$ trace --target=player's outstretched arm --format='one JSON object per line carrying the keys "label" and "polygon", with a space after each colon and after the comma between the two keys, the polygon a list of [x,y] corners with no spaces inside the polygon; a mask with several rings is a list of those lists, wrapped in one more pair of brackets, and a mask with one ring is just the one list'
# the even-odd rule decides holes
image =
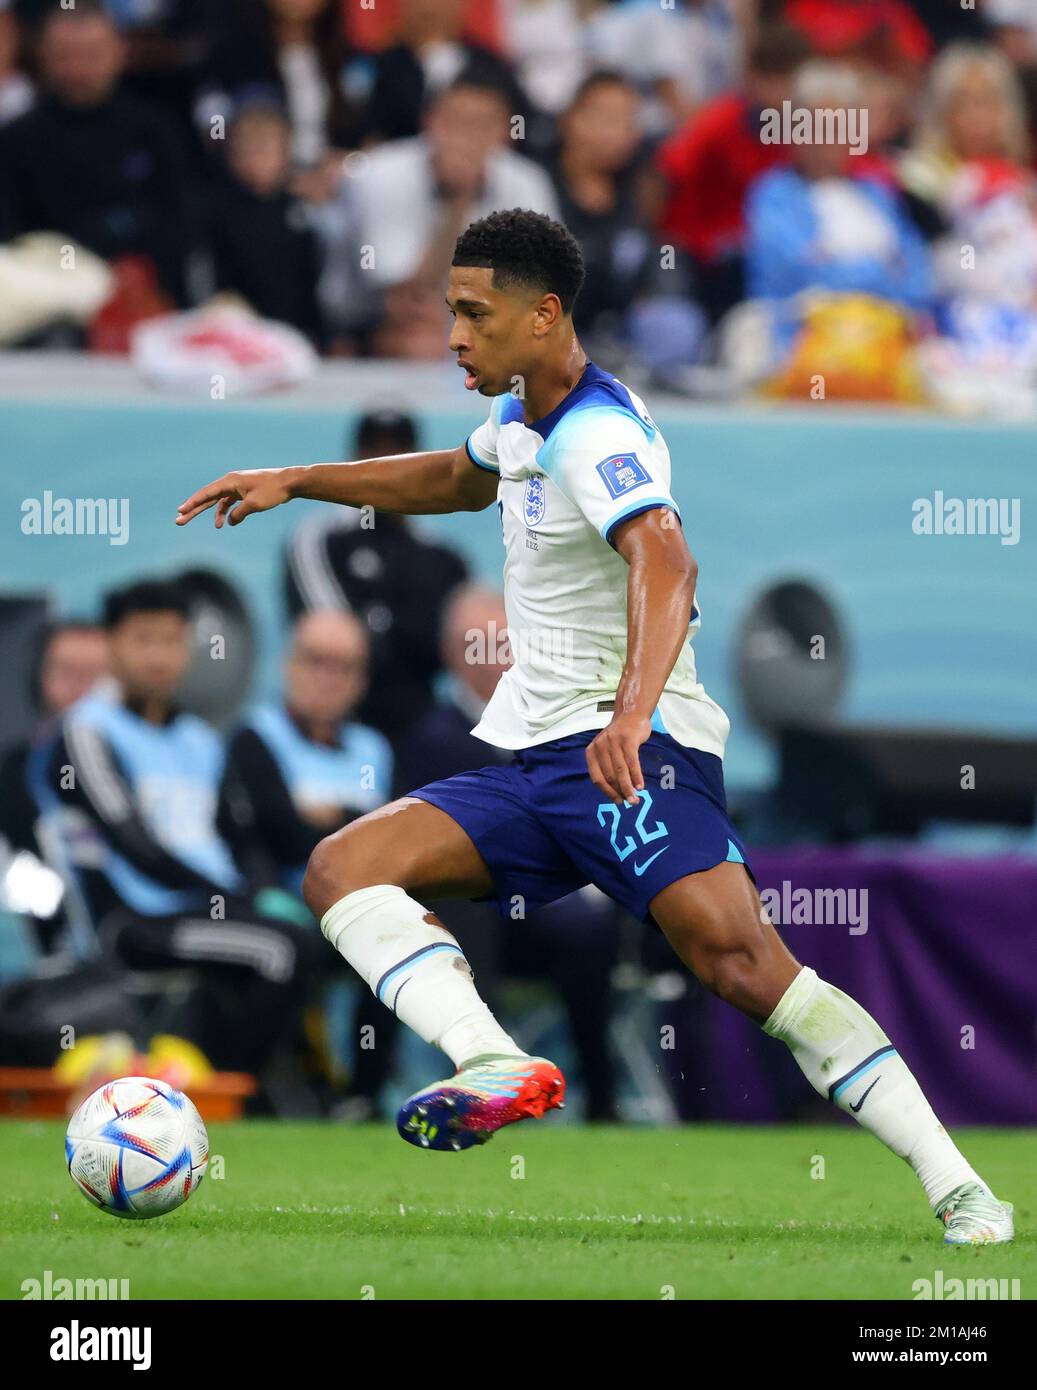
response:
{"label": "player's outstretched arm", "polygon": [[650,734],[652,716],[686,639],[698,572],[674,511],[658,507],[628,520],[616,529],[613,544],[629,565],[627,589],[627,653],[611,722],[590,742],[585,753],[592,781],[613,803],[636,802],[644,784],[638,749]]}
{"label": "player's outstretched arm", "polygon": [[424,514],[483,509],[496,499],[497,476],[473,464],[464,445],[456,449],[405,454],[360,461],[268,469],[248,469],[231,472],[197,491],[179,506],[175,523],[182,525],[215,506],[215,526],[220,529],[226,520],[232,527],[254,513],[265,511],[298,497],[409,514]]}

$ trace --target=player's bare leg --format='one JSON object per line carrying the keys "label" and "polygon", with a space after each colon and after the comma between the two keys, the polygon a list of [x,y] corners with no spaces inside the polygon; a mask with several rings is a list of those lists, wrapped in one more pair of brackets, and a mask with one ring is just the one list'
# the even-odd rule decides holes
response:
{"label": "player's bare leg", "polygon": [[458,943],[437,917],[422,906],[420,898],[473,897],[491,893],[494,885],[487,866],[466,832],[445,812],[420,799],[404,797],[357,820],[320,843],[309,861],[302,892],[328,940],[360,974],[381,1001],[425,1040],[447,1052],[458,1073],[408,1098],[397,1117],[400,1136],[422,1147],[456,1151],[486,1140],[497,1128],[563,1104],[565,1082],[558,1068],[547,1059],[531,1057],[502,1029],[476,991],[473,974]]}
{"label": "player's bare leg", "polygon": [[945,1242],[955,1244],[995,1243],[1013,1238],[1012,1205],[1000,1202],[965,1160],[937,1118],[910,1071],[882,1029],[860,1005],[793,959],[769,919],[751,882],[740,864],[723,863],[708,871],[685,876],[659,893],[651,903],[652,913],[680,958],[708,989],[762,1025],[767,1033],[784,1041],[815,1090],[858,1121],[911,1166],[922,1183],[933,1210],[946,1227]]}

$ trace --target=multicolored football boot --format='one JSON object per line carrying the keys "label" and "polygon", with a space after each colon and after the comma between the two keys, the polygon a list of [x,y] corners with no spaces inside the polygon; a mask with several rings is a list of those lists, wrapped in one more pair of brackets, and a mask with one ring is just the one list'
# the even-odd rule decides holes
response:
{"label": "multicolored football boot", "polygon": [[556,1065],[543,1057],[480,1055],[464,1063],[453,1077],[438,1082],[412,1095],[401,1107],[396,1121],[400,1137],[422,1148],[443,1151],[459,1151],[487,1141],[498,1128],[528,1117],[541,1118],[549,1108],[564,1108],[565,1079]]}
{"label": "multicolored football boot", "polygon": [[944,1243],[956,1245],[990,1244],[1011,1241],[1014,1236],[1013,1206],[1009,1203],[1001,1202],[976,1182],[967,1182],[954,1189],[937,1207],[935,1213],[945,1226]]}

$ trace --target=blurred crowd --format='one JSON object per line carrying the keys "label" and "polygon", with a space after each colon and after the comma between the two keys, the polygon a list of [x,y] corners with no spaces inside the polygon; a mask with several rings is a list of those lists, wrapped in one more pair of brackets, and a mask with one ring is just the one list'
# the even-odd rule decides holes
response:
{"label": "blurred crowd", "polygon": [[[603,367],[690,390],[712,373],[790,393],[811,382],[818,362],[860,395],[919,400],[937,376],[949,393],[1004,389],[1006,372],[1029,390],[1037,376],[1037,217],[1032,136],[1037,125],[1037,5],[1024,0],[584,0],[106,0],[0,0],[0,302],[0,343],[125,349],[134,323],[229,295],[263,317],[293,326],[322,355],[436,359],[447,352],[442,285],[455,237],[470,219],[498,207],[525,206],[562,218],[583,244],[589,276],[576,313],[579,332]],[[103,306],[84,323],[11,307],[44,268],[31,238],[45,232],[101,260],[111,273]],[[774,113],[866,112],[866,124],[800,140],[787,123],[773,136]]]}

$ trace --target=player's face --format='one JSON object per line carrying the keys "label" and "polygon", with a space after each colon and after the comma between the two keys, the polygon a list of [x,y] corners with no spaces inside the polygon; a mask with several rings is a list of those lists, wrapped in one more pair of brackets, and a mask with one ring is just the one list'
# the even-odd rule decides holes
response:
{"label": "player's face", "polygon": [[521,381],[543,342],[552,317],[543,313],[543,297],[516,289],[502,290],[492,288],[493,270],[481,267],[452,267],[446,296],[453,318],[449,347],[465,374],[465,389],[490,397],[517,390],[521,396]]}
{"label": "player's face", "polygon": [[177,612],[156,612],[129,613],[109,634],[109,641],[112,672],[131,700],[171,699],[181,682],[190,659],[189,625]]}

